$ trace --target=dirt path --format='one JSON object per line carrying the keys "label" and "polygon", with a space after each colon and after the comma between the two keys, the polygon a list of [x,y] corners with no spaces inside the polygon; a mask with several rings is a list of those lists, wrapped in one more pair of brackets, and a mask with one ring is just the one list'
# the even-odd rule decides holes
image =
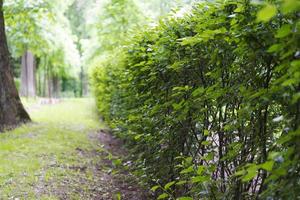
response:
{"label": "dirt path", "polygon": [[60,199],[71,199],[74,194],[80,199],[93,200],[111,200],[115,199],[130,200],[145,200],[150,198],[146,196],[146,192],[137,185],[138,180],[129,172],[125,170],[120,162],[122,157],[124,157],[126,152],[122,147],[122,143],[105,131],[101,130],[96,133],[91,133],[89,137],[92,142],[99,145],[97,148],[88,151],[80,148],[76,148],[78,155],[83,160],[89,160],[88,162],[84,162],[79,165],[64,166],[53,165],[49,167],[64,168],[73,171],[76,175],[72,173],[61,182],[58,182],[54,180],[49,182],[40,182],[37,190],[41,196],[46,194],[50,196],[53,195]]}
{"label": "dirt path", "polygon": [[[138,187],[137,180],[130,172],[125,170],[122,166],[116,172],[118,173],[114,174],[109,170],[104,173],[99,174],[100,180],[102,180],[104,185],[109,185],[108,190],[105,194],[108,194],[108,199],[110,199],[119,194],[121,195],[122,199],[131,200],[141,200],[146,199],[145,191]],[[105,158],[101,164],[103,164],[109,169],[119,168],[118,167],[120,161],[125,165],[130,165],[130,162],[124,163],[126,161],[121,161],[122,157],[126,156],[126,151],[123,147],[122,142],[114,137],[106,131],[100,130],[96,136],[96,138],[92,137],[93,140],[100,141],[104,146],[105,151],[101,152],[102,155],[95,155],[101,157],[105,156]],[[107,197],[101,197],[101,194],[98,194],[98,199],[106,199]],[[112,155],[113,159],[109,159],[109,155]]]}
{"label": "dirt path", "polygon": [[34,123],[26,125],[16,130],[0,135],[0,199],[13,199],[17,200],[24,199],[56,199],[67,200],[71,199],[94,200],[143,200],[152,199],[145,195],[146,193],[138,184],[138,180],[131,174],[130,167],[132,162],[125,160],[127,153],[121,142],[106,131],[105,126],[100,123],[94,107],[90,100],[72,100],[53,105],[46,105],[32,110],[31,113]]}

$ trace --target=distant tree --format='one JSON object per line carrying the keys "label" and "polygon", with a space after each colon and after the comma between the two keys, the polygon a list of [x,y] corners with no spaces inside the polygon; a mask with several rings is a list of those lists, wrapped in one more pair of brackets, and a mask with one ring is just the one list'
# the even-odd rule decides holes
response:
{"label": "distant tree", "polygon": [[142,14],[139,10],[135,2],[127,0],[110,0],[105,3],[102,9],[103,9],[101,14],[99,17],[99,22],[97,25],[98,31],[98,35],[100,46],[99,50],[102,53],[106,51],[111,51],[123,44],[126,39],[130,36],[130,31],[135,28],[141,24]]}
{"label": "distant tree", "polygon": [[37,96],[52,97],[56,97],[60,96],[62,80],[72,81],[74,77],[78,77],[79,73],[80,56],[76,47],[77,38],[72,35],[68,19],[65,16],[65,12],[74,0],[67,0],[63,1],[57,0],[5,0],[4,7],[8,45],[13,59],[18,60],[21,67],[20,74],[20,95],[30,97]]}
{"label": "distant tree", "polygon": [[3,11],[3,0],[0,0],[0,130],[3,130],[5,128],[14,126],[24,122],[30,121],[30,117],[25,110],[20,100],[13,78],[10,66],[10,61],[9,54],[6,37],[5,32],[5,27]]}
{"label": "distant tree", "polygon": [[[81,40],[84,39],[88,38],[88,33],[86,25],[86,21],[85,17],[87,10],[91,4],[95,4],[97,0],[74,0],[74,1],[69,7],[66,13],[67,18],[70,22],[70,27],[72,31],[72,34],[76,35],[77,39],[77,41],[75,41],[77,48],[81,56],[82,56],[84,50],[83,49],[81,44]],[[80,69],[79,80],[80,78],[79,96],[87,96],[88,94],[88,79],[87,68],[85,67],[81,64]]]}
{"label": "distant tree", "polygon": [[21,82],[20,95],[22,96],[31,97],[35,97],[36,95],[36,81],[35,74],[36,68],[34,55],[29,51],[26,51],[22,57],[21,70]]}

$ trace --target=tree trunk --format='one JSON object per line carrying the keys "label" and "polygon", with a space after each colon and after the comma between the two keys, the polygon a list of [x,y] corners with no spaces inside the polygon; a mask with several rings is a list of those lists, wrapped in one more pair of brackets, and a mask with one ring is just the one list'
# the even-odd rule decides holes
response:
{"label": "tree trunk", "polygon": [[22,96],[31,97],[35,97],[36,95],[36,81],[35,72],[36,70],[35,61],[34,57],[32,53],[28,51],[26,51],[22,57],[22,61],[21,78],[21,84],[20,95]]}
{"label": "tree trunk", "polygon": [[3,13],[3,0],[0,0],[0,130],[7,128],[11,128],[21,123],[25,122],[30,121],[30,117],[25,110],[21,102],[15,85],[10,67],[9,53],[7,43],[5,32],[4,18]]}
{"label": "tree trunk", "polygon": [[41,96],[46,97],[47,95],[47,87],[48,75],[47,77],[48,71],[48,67],[47,58],[44,58],[44,68],[43,73],[44,77],[43,84],[43,95]]}
{"label": "tree trunk", "polygon": [[83,81],[83,97],[85,97],[89,95],[89,87],[87,75],[85,73]]}
{"label": "tree trunk", "polygon": [[52,79],[52,93],[54,98],[59,98],[60,87],[59,78],[57,76],[53,76]]}
{"label": "tree trunk", "polygon": [[50,67],[51,66],[47,65],[47,84],[48,88],[47,86],[48,92],[48,97],[51,101],[52,95],[52,85],[51,72]]}

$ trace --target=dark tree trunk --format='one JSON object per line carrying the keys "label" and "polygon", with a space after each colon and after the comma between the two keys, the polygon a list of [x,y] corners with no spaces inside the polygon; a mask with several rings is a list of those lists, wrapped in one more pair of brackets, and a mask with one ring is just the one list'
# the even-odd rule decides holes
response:
{"label": "dark tree trunk", "polygon": [[35,97],[36,95],[36,79],[35,74],[36,68],[34,56],[31,52],[27,51],[26,51],[22,57],[21,74],[21,84],[20,95],[22,96],[31,97]]}
{"label": "dark tree trunk", "polygon": [[10,67],[10,63],[9,54],[6,37],[5,33],[5,29],[3,11],[3,0],[0,0],[0,130],[13,127],[21,123],[25,122],[30,121],[30,117],[25,110],[21,102],[15,85]]}
{"label": "dark tree trunk", "polygon": [[59,98],[60,88],[59,78],[57,76],[53,76],[52,79],[52,93],[54,98]]}

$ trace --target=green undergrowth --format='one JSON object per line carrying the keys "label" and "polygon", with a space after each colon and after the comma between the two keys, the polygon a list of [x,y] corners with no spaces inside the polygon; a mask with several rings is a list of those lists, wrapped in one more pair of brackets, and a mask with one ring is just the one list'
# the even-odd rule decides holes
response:
{"label": "green undergrowth", "polygon": [[[96,134],[96,130],[106,127],[100,123],[97,116],[94,112],[93,103],[90,99],[70,99],[55,105],[42,105],[34,110],[30,113],[33,121],[32,123],[24,125],[12,131],[7,132],[0,134],[0,199],[56,199],[56,193],[52,191],[65,186],[61,184],[75,177],[82,165],[86,162],[98,162],[95,160],[90,160],[91,158],[81,155],[82,152],[88,152],[94,150],[102,151],[102,147],[98,144],[90,140],[91,135]],[[79,199],[82,191],[72,192],[72,199]],[[90,179],[93,173],[86,171],[84,179]],[[51,184],[51,188],[46,186]],[[82,188],[85,187],[83,182]]]}

